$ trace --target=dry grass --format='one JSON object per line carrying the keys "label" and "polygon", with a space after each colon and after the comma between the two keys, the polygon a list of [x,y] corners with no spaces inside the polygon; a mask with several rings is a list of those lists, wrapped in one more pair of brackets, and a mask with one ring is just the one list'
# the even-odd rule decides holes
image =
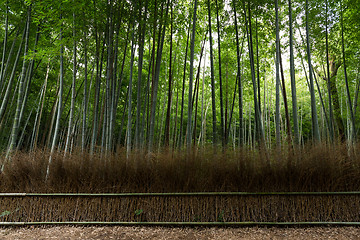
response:
{"label": "dry grass", "polygon": [[183,152],[173,152],[165,151],[155,154],[132,153],[127,159],[124,151],[106,156],[84,154],[79,151],[65,157],[62,152],[54,154],[49,180],[45,182],[46,169],[49,156],[49,152],[39,151],[28,153],[19,152],[14,155],[10,164],[6,165],[4,173],[0,174],[0,192],[182,192],[205,191],[351,191],[360,190],[360,156],[354,151],[350,154],[345,145],[327,146],[319,145],[317,146],[308,146],[296,153],[271,151],[266,154],[258,151],[253,151],[244,149],[240,151],[223,151],[211,148],[201,149],[188,155]]}
{"label": "dry grass", "polygon": [[[308,146],[296,153],[272,151],[266,152],[245,150],[239,151],[221,151],[209,148],[190,153],[164,151],[158,154],[149,154],[133,153],[127,159],[124,151],[104,157],[76,152],[66,157],[61,153],[54,154],[49,180],[45,181],[46,170],[49,153],[41,151],[14,154],[11,162],[0,176],[0,192],[92,192],[96,193],[117,192],[180,192],[227,191],[360,191],[360,158],[353,149],[350,153],[344,145],[328,146],[320,145],[316,146]],[[11,211],[10,215],[1,217],[0,221],[186,221],[315,221],[360,221],[360,196],[245,196],[209,197],[189,196],[187,197],[174,197],[102,198],[98,197],[90,198],[0,198],[0,212]],[[141,211],[140,215],[135,213]]]}

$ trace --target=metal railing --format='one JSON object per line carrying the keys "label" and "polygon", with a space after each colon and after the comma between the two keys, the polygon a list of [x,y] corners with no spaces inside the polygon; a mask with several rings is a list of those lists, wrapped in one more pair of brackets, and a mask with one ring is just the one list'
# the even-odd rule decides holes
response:
{"label": "metal railing", "polygon": [[352,191],[348,192],[189,192],[167,193],[0,193],[0,197],[138,197],[142,197],[181,196],[267,196],[271,195],[276,196],[296,195],[301,196],[308,196],[306,195],[315,196],[321,196],[328,195],[326,196],[337,195],[360,195],[360,191]]}
{"label": "metal railing", "polygon": [[80,226],[100,225],[115,226],[113,225],[122,226],[360,226],[360,222],[90,222],[92,221],[84,222],[76,222],[68,221],[66,222],[0,222],[0,226],[19,226],[54,225],[73,225]]}

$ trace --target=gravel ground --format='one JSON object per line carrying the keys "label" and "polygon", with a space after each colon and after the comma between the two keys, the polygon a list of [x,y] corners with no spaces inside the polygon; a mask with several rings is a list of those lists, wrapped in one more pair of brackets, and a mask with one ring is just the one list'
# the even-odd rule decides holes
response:
{"label": "gravel ground", "polygon": [[197,228],[145,227],[120,227],[38,227],[16,228],[0,228],[0,239],[7,239],[11,240],[20,239],[33,240],[48,239],[125,239],[127,240],[134,239],[182,239],[184,240],[199,239],[287,239],[360,239],[360,228],[350,227],[320,227],[298,228],[263,228],[259,227],[243,228]]}

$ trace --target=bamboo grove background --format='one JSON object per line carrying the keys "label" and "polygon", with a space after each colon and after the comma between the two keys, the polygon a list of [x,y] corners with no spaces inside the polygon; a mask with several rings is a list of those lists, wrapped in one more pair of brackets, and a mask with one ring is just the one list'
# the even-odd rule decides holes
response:
{"label": "bamboo grove background", "polygon": [[[254,149],[258,146],[270,149],[276,146],[303,146],[308,142],[324,143],[341,142],[356,142],[358,129],[359,61],[360,21],[358,17],[359,5],[357,1],[348,0],[266,1],[194,0],[156,0],[124,1],[118,0],[2,1],[0,16],[1,63],[0,76],[0,147],[3,153],[2,170],[10,163],[16,150],[29,151],[48,149],[51,153],[62,151],[66,155],[78,150],[92,154],[105,154],[125,150],[127,157],[134,150],[144,150],[150,154],[163,148],[180,149],[213,145],[236,149],[245,147]],[[48,165],[53,162],[50,154]]]}

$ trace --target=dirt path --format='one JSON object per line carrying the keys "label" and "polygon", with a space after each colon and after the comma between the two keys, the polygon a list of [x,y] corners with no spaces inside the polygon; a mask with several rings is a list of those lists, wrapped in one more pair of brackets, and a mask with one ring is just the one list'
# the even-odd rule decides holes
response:
{"label": "dirt path", "polygon": [[278,239],[360,239],[360,228],[350,227],[324,227],[302,228],[260,228],[256,227],[248,228],[190,228],[136,227],[30,227],[26,228],[0,228],[0,239],[8,240],[22,239],[26,240],[55,239],[124,239],[128,240],[133,239],[181,239],[185,240],[200,239]]}

